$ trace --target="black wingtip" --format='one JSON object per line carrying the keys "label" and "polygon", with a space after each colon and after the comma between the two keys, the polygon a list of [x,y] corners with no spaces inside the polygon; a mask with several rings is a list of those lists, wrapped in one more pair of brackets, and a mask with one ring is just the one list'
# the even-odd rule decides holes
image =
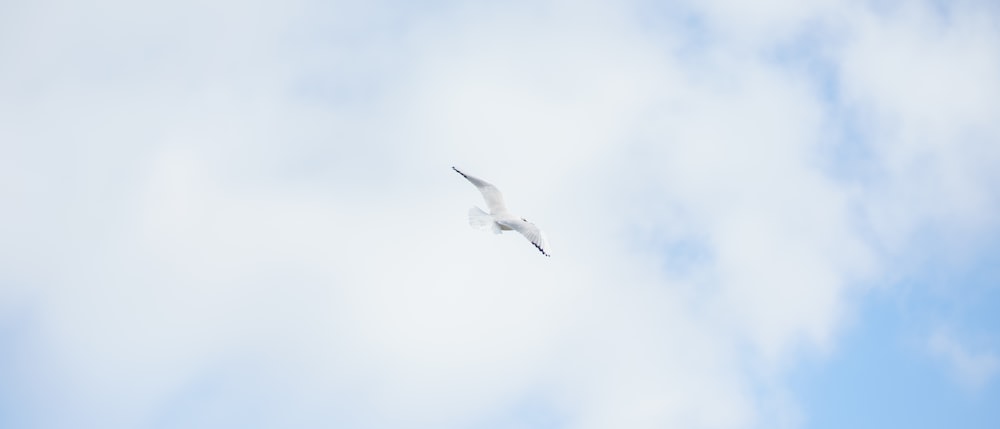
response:
{"label": "black wingtip", "polygon": [[541,253],[547,257],[548,257],[552,256],[546,252],[542,247],[537,244],[532,242],[532,243]]}

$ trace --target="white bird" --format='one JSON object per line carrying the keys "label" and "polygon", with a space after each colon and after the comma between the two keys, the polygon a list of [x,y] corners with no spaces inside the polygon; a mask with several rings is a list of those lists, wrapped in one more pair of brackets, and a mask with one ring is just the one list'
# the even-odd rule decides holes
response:
{"label": "white bird", "polygon": [[475,206],[469,210],[469,221],[471,226],[477,229],[484,229],[489,228],[496,234],[500,234],[504,231],[514,230],[520,233],[532,243],[544,256],[549,256],[547,241],[542,231],[532,223],[523,218],[511,214],[505,205],[502,194],[494,185],[475,177],[466,174],[456,168],[451,168],[464,177],[478,189],[484,197],[490,213],[485,212]]}

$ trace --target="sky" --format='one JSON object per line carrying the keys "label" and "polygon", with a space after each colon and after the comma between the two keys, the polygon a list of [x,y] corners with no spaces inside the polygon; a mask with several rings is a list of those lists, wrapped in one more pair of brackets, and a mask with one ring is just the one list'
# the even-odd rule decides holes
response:
{"label": "sky", "polygon": [[[114,1],[7,0],[0,2],[0,427],[7,428],[667,428],[997,428],[1000,423],[1000,167],[1000,7],[992,1],[562,1],[473,2],[469,1]],[[517,234],[492,235],[468,228],[467,209],[484,201],[452,166],[498,185],[512,211],[543,228],[551,246],[548,259]]]}

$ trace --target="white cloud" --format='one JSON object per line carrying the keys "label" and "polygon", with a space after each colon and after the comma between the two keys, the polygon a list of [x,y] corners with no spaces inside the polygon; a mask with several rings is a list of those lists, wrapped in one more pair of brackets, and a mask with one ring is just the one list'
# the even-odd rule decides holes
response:
{"label": "white cloud", "polygon": [[[794,427],[795,403],[780,386],[798,348],[832,348],[855,280],[880,273],[880,251],[898,252],[915,225],[930,221],[981,227],[996,209],[989,164],[994,99],[973,90],[996,91],[988,32],[972,23],[940,28],[942,37],[926,36],[921,19],[873,16],[860,6],[760,9],[693,57],[674,54],[690,35],[679,29],[640,31],[634,9],[610,4],[528,3],[502,9],[464,4],[412,11],[386,2],[363,7],[303,2],[291,6],[215,4],[196,14],[185,3],[148,9],[116,4],[52,17],[59,5],[28,5],[8,15],[0,56],[17,67],[0,69],[0,117],[13,118],[0,127],[8,156],[0,157],[3,206],[0,314],[29,307],[38,333],[29,346],[41,358],[24,372],[22,386],[36,385],[39,408],[60,404],[63,414],[32,413],[41,426],[155,426],[165,422],[215,424],[205,409],[183,405],[191,395],[208,395],[203,404],[255,403],[259,422],[287,423],[287,416],[351,427],[463,427],[510,413],[524,396],[537,397],[567,427]],[[816,15],[839,24],[847,36],[828,52],[842,79],[843,101],[870,120],[864,134],[886,176],[872,188],[829,177],[818,158],[832,109],[805,76],[760,55]],[[542,259],[520,237],[476,235],[464,227],[464,212],[480,197],[448,168],[454,163],[501,186],[513,207],[546,229],[558,253]],[[685,244],[699,249],[682,271],[665,268],[664,252]],[[701,15],[717,30],[740,20],[727,7],[709,6]],[[925,155],[941,186],[926,187],[911,159]],[[968,83],[951,92],[925,87],[943,77]],[[918,71],[909,83],[882,74],[889,66]],[[955,216],[936,216],[931,200],[953,201]],[[945,143],[971,129],[984,137],[958,144]],[[859,224],[859,212],[874,225],[874,239]],[[781,30],[764,37],[741,37],[772,26]]]}
{"label": "white cloud", "polygon": [[967,345],[963,344],[956,339],[952,333],[944,329],[937,329],[927,339],[927,349],[936,357],[944,361],[953,377],[962,385],[967,388],[976,389],[983,387],[992,381],[1000,371],[1000,359],[995,353],[988,351],[980,351],[970,350]]}
{"label": "white cloud", "polygon": [[984,225],[995,227],[994,214],[998,211],[997,177],[990,171],[1000,160],[1000,151],[995,143],[1000,137],[1000,105],[997,101],[1000,94],[1000,55],[995,54],[996,26],[991,23],[994,17],[958,2],[947,19],[924,7],[909,5],[887,14],[859,13],[855,31],[843,50],[839,61],[846,100],[866,116],[866,137],[882,169],[878,186],[871,187],[873,220],[884,241],[895,242],[921,222],[934,222],[955,227],[963,235]]}

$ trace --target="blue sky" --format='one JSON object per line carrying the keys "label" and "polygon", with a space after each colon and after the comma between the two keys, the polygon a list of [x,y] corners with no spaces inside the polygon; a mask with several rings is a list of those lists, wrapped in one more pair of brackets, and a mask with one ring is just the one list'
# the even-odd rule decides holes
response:
{"label": "blue sky", "polygon": [[[572,2],[364,2],[72,2],[47,0],[0,3],[0,267],[0,427],[136,427],[679,428],[998,427],[1000,420],[1000,301],[1000,9],[986,1]],[[456,165],[501,187],[511,208],[547,231],[553,257],[543,258],[519,236],[481,234],[467,227],[466,212],[482,198],[450,166]]]}
{"label": "blue sky", "polygon": [[[998,295],[996,284],[998,262],[995,248],[981,250],[981,254],[959,267],[928,266],[927,270],[888,289],[869,294],[858,306],[858,320],[846,333],[839,351],[828,359],[803,365],[793,378],[806,403],[811,405],[810,427],[881,427],[887,425],[901,425],[909,427],[939,427],[949,425],[968,427],[992,427],[1000,416],[993,405],[1000,391],[995,381],[972,386],[957,381],[954,371],[941,371],[942,357],[926,349],[928,325],[946,324],[950,335],[963,335],[982,350],[995,344],[994,334],[998,321],[994,308]],[[956,288],[960,293],[943,291]]]}

